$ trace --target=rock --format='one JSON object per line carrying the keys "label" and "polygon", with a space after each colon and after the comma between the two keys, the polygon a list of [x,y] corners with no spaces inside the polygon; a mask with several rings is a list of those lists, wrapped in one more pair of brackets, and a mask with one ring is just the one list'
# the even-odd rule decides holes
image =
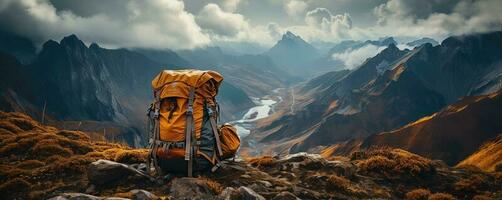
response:
{"label": "rock", "polygon": [[284,192],[281,192],[275,196],[272,200],[300,200],[299,198],[290,192],[286,191],[282,191]]}
{"label": "rock", "polygon": [[50,198],[49,200],[99,200],[104,199],[99,197],[87,194],[79,193],[63,193],[58,196]]}
{"label": "rock", "polygon": [[100,160],[94,162],[89,165],[87,174],[89,179],[90,183],[97,185],[101,185],[110,184],[128,177],[135,176],[145,178],[149,178],[142,172],[137,170],[127,165],[113,161],[105,160],[100,159]]}
{"label": "rock", "polygon": [[214,199],[216,194],[208,185],[206,181],[200,179],[194,178],[189,178],[185,177],[183,178],[177,178],[172,181],[172,185],[170,191],[173,199],[184,199],[205,200]]}
{"label": "rock", "polygon": [[86,190],[85,192],[88,193],[94,193],[96,188],[94,187],[96,186],[91,184]]}
{"label": "rock", "polygon": [[249,188],[244,186],[242,186],[237,189],[229,187],[225,188],[223,192],[219,195],[219,199],[226,200],[265,200],[265,198]]}
{"label": "rock", "polygon": [[251,177],[251,176],[247,174],[243,174],[242,176],[241,174],[241,178],[245,178],[250,179]]}
{"label": "rock", "polygon": [[259,182],[265,186],[266,187],[271,187],[272,185],[269,181],[259,180],[261,181],[257,181]]}
{"label": "rock", "polygon": [[135,189],[130,191],[132,199],[135,200],[153,200],[160,199],[157,196],[145,190]]}
{"label": "rock", "polygon": [[131,200],[129,199],[117,197],[99,197],[87,194],[81,193],[63,193],[58,196],[50,198],[49,200]]}
{"label": "rock", "polygon": [[353,176],[356,172],[357,167],[351,163],[349,162],[336,160],[334,161],[328,161],[328,163],[325,169],[326,171],[330,171],[328,172],[334,174],[341,176],[349,177]]}

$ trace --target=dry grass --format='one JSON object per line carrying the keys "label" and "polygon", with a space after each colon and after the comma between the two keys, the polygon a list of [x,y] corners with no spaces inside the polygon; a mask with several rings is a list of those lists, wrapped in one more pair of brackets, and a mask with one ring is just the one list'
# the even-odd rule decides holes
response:
{"label": "dry grass", "polygon": [[472,200],[493,200],[493,198],[483,195],[478,195],[474,196]]}
{"label": "dry grass", "polygon": [[0,199],[11,199],[15,198],[28,199],[37,199],[50,197],[53,192],[70,191],[80,191],[85,190],[87,178],[87,168],[90,163],[100,159],[114,160],[120,162],[131,163],[146,160],[146,149],[137,149],[133,150],[126,146],[102,141],[93,142],[85,132],[58,130],[52,127],[42,125],[23,114],[0,112],[0,134],[2,138],[0,145],[0,180]]}
{"label": "dry grass", "polygon": [[264,157],[250,158],[247,160],[249,164],[253,165],[251,166],[262,167],[269,167],[273,166],[276,162],[277,160],[274,158],[270,156],[262,156]]}
{"label": "dry grass", "polygon": [[430,195],[428,199],[429,200],[457,200],[457,198],[456,198],[450,194],[446,193],[435,193],[431,195]]}
{"label": "dry grass", "polygon": [[200,178],[201,181],[208,186],[208,188],[216,194],[220,194],[224,189],[224,187],[218,182],[211,179],[205,178]]}
{"label": "dry grass", "polygon": [[378,148],[380,149],[374,149],[361,153],[360,151],[357,155],[356,161],[359,171],[364,174],[368,174],[385,177],[391,179],[406,177],[414,178],[419,177],[423,177],[432,174],[435,170],[435,169],[430,160],[409,152],[399,149]]}
{"label": "dry grass", "polygon": [[416,189],[411,191],[407,193],[406,194],[406,200],[427,200],[431,194],[431,192],[429,190],[425,189]]}
{"label": "dry grass", "polygon": [[475,166],[485,171],[494,172],[492,171],[497,171],[497,166],[502,166],[502,134],[498,134],[500,135],[496,138],[487,142],[480,147],[477,152],[474,153],[462,161],[457,164],[457,167]]}
{"label": "dry grass", "polygon": [[473,194],[480,193],[478,192],[487,188],[487,181],[488,183],[487,177],[477,174],[476,174],[465,178],[464,178],[456,182],[454,185],[455,190],[459,191],[459,192],[467,194]]}

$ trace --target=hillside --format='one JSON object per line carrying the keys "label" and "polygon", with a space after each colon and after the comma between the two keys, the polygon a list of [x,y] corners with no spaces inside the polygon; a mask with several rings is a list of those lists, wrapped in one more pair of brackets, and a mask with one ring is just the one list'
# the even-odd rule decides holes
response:
{"label": "hillside", "polygon": [[424,117],[401,128],[389,132],[385,132],[371,136],[363,142],[362,147],[366,148],[374,146],[387,146],[401,148],[431,158],[443,160],[453,166],[473,153],[486,141],[496,138],[502,131],[502,125],[499,121],[502,117],[502,95],[500,92],[489,95],[471,97],[467,97],[454,104],[448,106],[440,111],[429,116]]}
{"label": "hillside", "polygon": [[119,144],[103,142],[99,136],[89,133],[62,130],[42,125],[23,114],[0,112],[0,162],[0,198],[5,199],[43,199],[56,196],[80,198],[96,196],[139,199],[138,194],[150,194],[150,199],[165,197],[175,199],[240,199],[244,198],[261,199],[293,199],[297,197],[303,199],[349,199],[360,198],[413,199],[413,195],[444,196],[463,198],[482,197],[500,198],[500,173],[487,173],[465,169],[454,169],[446,166],[439,161],[433,161],[399,149],[378,149],[362,152],[357,152],[348,157],[332,157],[325,159],[313,154],[297,154],[284,157],[262,157],[230,162],[216,173],[202,175],[195,179],[185,178],[173,178],[167,183],[159,184],[152,182],[122,165],[97,159],[105,159],[130,164],[138,164],[144,161],[146,150],[129,148]]}
{"label": "hillside", "polygon": [[315,69],[308,65],[307,64],[317,58],[319,53],[317,49],[297,35],[289,31],[287,31],[277,43],[266,52],[263,54],[269,57],[283,69],[283,70],[292,72],[295,74],[301,74],[305,76],[309,75],[315,72]]}
{"label": "hillside", "polygon": [[502,136],[500,133],[498,137],[485,143],[474,153],[459,163],[457,166],[475,166],[487,171],[500,171],[502,168]]}
{"label": "hillside", "polygon": [[[495,45],[502,44],[502,32],[493,32],[489,33],[448,37],[440,45],[436,46],[425,44],[410,51],[400,50],[394,45],[390,45],[374,57],[368,59],[360,66],[338,80],[329,81],[330,86],[326,87],[326,83],[317,84],[325,89],[310,96],[310,100],[304,105],[298,106],[295,112],[279,117],[260,127],[256,132],[257,140],[262,142],[261,146],[271,149],[274,153],[287,152],[315,151],[317,148],[345,142],[352,139],[364,138],[378,133],[392,131],[438,111],[465,96],[481,95],[493,93],[500,89],[500,59],[502,55]],[[311,88],[315,82],[303,84]],[[453,160],[459,161],[460,157]]]}
{"label": "hillside", "polygon": [[[73,130],[81,130],[107,132],[112,132],[119,129],[118,140],[124,141],[133,146],[140,146],[144,144],[143,135],[146,109],[152,100],[151,80],[162,70],[169,69],[180,69],[187,66],[188,62],[171,51],[136,50],[120,49],[105,49],[94,43],[88,46],[75,35],[69,35],[58,42],[51,40],[45,42],[40,51],[34,57],[30,63],[24,64],[14,57],[18,54],[16,49],[0,50],[0,77],[2,81],[0,85],[0,108],[5,111],[15,111],[27,113],[40,121],[45,108],[45,120],[58,127],[77,127]],[[242,110],[255,105],[241,88],[231,84],[231,81],[224,81],[220,91],[221,106],[223,111],[222,120],[226,121],[238,119]],[[70,125],[81,122],[83,126]],[[21,43],[27,41],[21,40],[13,43]]]}

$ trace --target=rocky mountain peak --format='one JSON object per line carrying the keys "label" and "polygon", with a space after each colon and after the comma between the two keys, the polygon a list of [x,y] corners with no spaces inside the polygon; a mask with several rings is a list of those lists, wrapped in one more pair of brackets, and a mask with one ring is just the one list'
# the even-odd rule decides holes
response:
{"label": "rocky mountain peak", "polygon": [[96,43],[92,43],[89,47],[89,49],[100,49],[101,47]]}
{"label": "rocky mountain peak", "polygon": [[74,34],[67,36],[63,38],[60,42],[60,43],[62,46],[66,46],[72,48],[82,48],[82,47],[86,48],[86,45]]}

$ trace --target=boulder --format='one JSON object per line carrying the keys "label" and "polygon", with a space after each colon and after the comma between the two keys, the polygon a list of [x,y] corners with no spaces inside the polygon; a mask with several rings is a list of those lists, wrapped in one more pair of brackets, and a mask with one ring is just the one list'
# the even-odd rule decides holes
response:
{"label": "boulder", "polygon": [[89,165],[87,174],[89,179],[90,183],[94,184],[98,186],[110,184],[114,183],[119,180],[123,180],[129,177],[134,177],[146,179],[151,180],[151,178],[147,175],[140,171],[134,168],[124,164],[108,160],[101,159],[94,162]]}
{"label": "boulder", "polygon": [[87,194],[81,193],[63,193],[58,196],[50,198],[49,200],[131,200],[129,199],[117,197],[99,197]]}
{"label": "boulder", "polygon": [[274,200],[300,200],[299,198],[290,192],[286,191],[283,191],[278,194],[273,198],[271,199]]}
{"label": "boulder", "polygon": [[135,200],[156,200],[160,198],[157,196],[145,190],[137,189],[130,191],[132,199]]}
{"label": "boulder", "polygon": [[225,200],[265,200],[265,198],[248,187],[242,186],[237,189],[230,187],[225,188],[222,193],[218,196],[218,199]]}
{"label": "boulder", "polygon": [[177,178],[173,180],[170,192],[173,199],[188,200],[188,199],[199,200],[206,200],[215,199],[216,194],[209,186],[206,181],[201,179],[184,177],[185,178]]}

